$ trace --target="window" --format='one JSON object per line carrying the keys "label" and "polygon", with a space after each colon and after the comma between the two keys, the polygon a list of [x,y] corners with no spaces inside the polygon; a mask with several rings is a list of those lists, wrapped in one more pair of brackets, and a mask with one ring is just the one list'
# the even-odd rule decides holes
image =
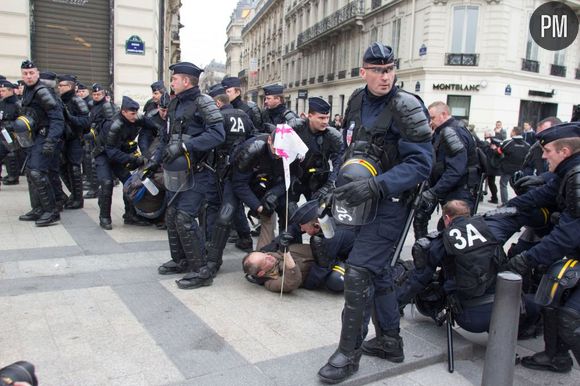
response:
{"label": "window", "polygon": [[453,21],[452,44],[451,49],[453,53],[475,53],[476,43],[477,28],[478,10],[478,6],[459,6],[453,8]]}
{"label": "window", "polygon": [[372,27],[370,33],[370,43],[378,41],[378,28],[376,27]]}
{"label": "window", "polygon": [[401,19],[398,19],[393,21],[392,25],[391,40],[390,42],[392,47],[395,58],[399,58],[398,51],[399,43],[400,39],[401,27]]}
{"label": "window", "polygon": [[470,102],[471,96],[449,95],[447,97],[447,104],[450,108],[451,115],[452,115],[457,119],[464,119],[469,120],[470,108]]}
{"label": "window", "polygon": [[558,50],[560,51],[555,51],[554,56],[554,60],[553,64],[561,66],[564,66],[565,64],[565,51],[563,50]]}
{"label": "window", "polygon": [[530,33],[528,31],[528,38],[526,46],[526,59],[531,60],[537,60],[538,56],[538,47],[537,43],[533,40]]}

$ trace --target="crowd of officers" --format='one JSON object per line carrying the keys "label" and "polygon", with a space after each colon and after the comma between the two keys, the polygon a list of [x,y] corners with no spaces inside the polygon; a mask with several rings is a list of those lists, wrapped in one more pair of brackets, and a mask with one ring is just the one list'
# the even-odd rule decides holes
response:
{"label": "crowd of officers", "polygon": [[[405,359],[399,325],[402,308],[412,301],[435,318],[446,307],[461,327],[474,332],[488,331],[495,290],[495,273],[506,268],[522,274],[527,281],[520,322],[523,331],[543,319],[546,350],[522,361],[526,367],[568,372],[573,364],[569,352],[580,358],[580,292],[577,288],[580,269],[577,264],[580,205],[580,123],[560,123],[552,119],[541,123],[523,169],[510,180],[518,195],[492,214],[475,215],[490,162],[508,145],[478,140],[442,101],[425,106],[420,98],[397,87],[393,49],[375,41],[366,49],[359,72],[366,85],[354,91],[337,128],[329,125],[330,105],[320,97],[309,98],[308,116],[300,118],[286,106],[282,85],[264,86],[264,109],[242,99],[241,81],[235,77],[227,77],[204,93],[197,87],[202,70],[188,61],[171,65],[170,94],[161,80],[152,84],[152,96],[140,114],[140,104],[125,95],[119,110],[109,99],[103,86],[94,83],[90,92],[72,76],[41,73],[30,60],[22,62],[22,86],[0,80],[2,135],[1,160],[7,164],[6,184],[16,183],[23,169],[29,184],[31,210],[19,218],[43,227],[59,221],[61,210],[83,208],[83,199],[98,197],[100,227],[112,230],[111,202],[116,179],[123,183],[124,224],[156,225],[167,230],[171,259],[158,267],[159,275],[184,274],[177,282],[178,288],[191,289],[211,285],[222,264],[222,254],[233,228],[237,234],[236,246],[249,252],[242,264],[247,279],[272,291],[291,291],[301,286],[344,292],[345,302],[339,346],[318,374],[323,382],[339,383],[357,371],[363,353],[399,363]],[[285,134],[281,124],[290,125],[309,149],[289,166],[291,185],[286,188],[282,150],[274,147],[276,136]],[[401,277],[399,267],[388,264],[412,222],[416,240],[412,250],[415,269]],[[429,218],[440,205],[444,209],[436,232],[428,233]],[[504,255],[503,244],[523,227],[525,236]],[[254,248],[248,218],[260,220],[259,237]],[[365,341],[371,316],[376,337]],[[311,238],[309,244],[302,243],[304,233]],[[65,195],[61,181],[71,194]],[[307,203],[296,207],[303,197]]]}

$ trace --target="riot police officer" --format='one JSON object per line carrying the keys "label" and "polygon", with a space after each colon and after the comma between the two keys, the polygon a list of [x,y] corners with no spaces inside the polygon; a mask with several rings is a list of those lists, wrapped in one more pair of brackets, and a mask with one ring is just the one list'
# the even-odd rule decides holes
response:
{"label": "riot police officer", "polygon": [[[229,102],[229,97],[220,83],[211,87],[208,94],[213,97],[224,119],[224,128],[226,136],[225,142],[214,150],[214,168],[216,172],[216,184],[208,190],[208,203],[206,215],[206,235],[208,242],[208,261],[218,261],[218,266],[221,265],[221,254],[226,243],[232,221],[234,222],[239,237],[235,244],[240,250],[252,251],[253,243],[243,205],[232,191],[231,182],[231,164],[235,149],[242,143],[250,137],[255,130],[252,122],[246,113],[239,109],[235,109]],[[232,207],[236,210],[231,212]]]}
{"label": "riot police officer", "polygon": [[85,84],[78,82],[77,81],[76,91],[76,95],[83,99],[87,105],[88,108],[91,109],[93,104],[91,95],[90,94],[88,89]]}
{"label": "riot police officer", "polygon": [[[61,140],[64,129],[64,122],[62,108],[54,93],[40,82],[40,74],[35,64],[29,60],[25,60],[20,67],[25,87],[22,102],[22,115],[34,120],[34,128],[30,127],[34,144],[28,149],[27,174],[30,184],[32,210],[18,218],[23,221],[35,221],[37,226],[47,226],[60,220],[60,215],[55,203],[55,193],[49,178],[49,170],[57,162],[58,152],[58,145]],[[32,196],[37,195],[37,200]]]}
{"label": "riot police officer", "polygon": [[14,90],[17,86],[6,80],[0,80],[0,127],[2,134],[0,145],[0,165],[6,160],[7,176],[1,181],[6,185],[14,185],[19,183],[20,168],[19,163],[19,154],[21,150],[16,141],[11,133],[13,123],[18,116],[19,109],[17,103],[17,98],[14,94]]}
{"label": "riot police officer", "polygon": [[[546,161],[542,157],[543,150],[539,142],[536,140],[530,147],[524,159],[522,169],[524,175],[529,176],[534,175],[539,176],[548,171]],[[550,127],[562,123],[557,117],[548,117],[539,122],[536,129],[536,134],[541,132]]]}
{"label": "riot police officer", "polygon": [[150,85],[152,93],[152,97],[147,101],[143,108],[144,115],[148,115],[148,113],[157,108],[161,98],[161,96],[167,92],[164,84],[163,80],[159,80],[154,82]]}
{"label": "riot police officer", "polygon": [[429,220],[433,212],[439,203],[443,204],[452,199],[460,199],[468,202],[473,210],[477,193],[481,172],[478,159],[476,145],[473,137],[465,127],[462,122],[454,118],[450,113],[449,106],[442,102],[438,101],[431,104],[428,108],[431,120],[430,124],[433,131],[432,141],[436,157],[435,164],[430,176],[429,183],[430,187],[422,192],[421,201],[415,215],[414,224],[415,240],[426,236]]}
{"label": "riot police officer", "polygon": [[255,103],[245,102],[242,98],[241,80],[236,77],[224,77],[221,83],[228,97],[231,104],[235,109],[239,109],[245,112],[251,118],[255,130],[259,132],[262,131],[263,122],[260,109]]}
{"label": "riot police officer", "polygon": [[83,186],[81,165],[83,156],[83,151],[81,143],[81,137],[89,128],[89,111],[88,107],[83,99],[75,95],[76,79],[75,75],[66,74],[58,76],[58,88],[61,100],[64,105],[65,130],[64,135],[64,161],[61,174],[66,185],[71,193],[69,200],[65,204],[65,209],[79,209],[83,207]]}
{"label": "riot police officer", "polygon": [[163,165],[165,178],[166,196],[169,200],[166,211],[166,219],[171,259],[159,267],[158,273],[166,274],[189,272],[176,283],[180,289],[191,289],[211,285],[213,281],[211,267],[206,263],[204,235],[198,224],[197,219],[208,188],[213,183],[214,176],[207,166],[207,158],[210,151],[225,141],[223,119],[214,101],[207,95],[201,93],[199,89],[199,75],[204,71],[188,61],[172,64],[171,86],[177,97],[170,102],[168,115],[169,127],[168,143],[163,152]]}
{"label": "riot police officer", "polygon": [[[353,129],[351,142],[345,156],[347,160],[339,172],[333,210],[334,217],[338,221],[362,225],[358,229],[358,234],[348,258],[345,279],[345,306],[343,311],[341,336],[338,348],[318,373],[323,382],[339,383],[357,371],[362,352],[361,346],[366,335],[372,306],[377,320],[377,343],[382,358],[395,362],[404,361],[403,343],[399,333],[399,313],[391,269],[388,263],[394,245],[401,234],[409,209],[406,199],[416,186],[428,177],[432,166],[433,150],[431,143],[431,132],[423,105],[418,98],[399,89],[395,84],[395,58],[391,48],[375,41],[365,50],[360,74],[366,83],[366,87],[357,89],[350,98],[345,115],[345,124]],[[354,169],[362,169],[357,177]],[[361,212],[365,218],[357,218]]]}
{"label": "riot police officer", "polygon": [[333,190],[337,175],[342,162],[342,158],[344,151],[344,145],[342,134],[336,129],[328,125],[330,110],[331,106],[321,98],[317,97],[308,98],[309,107],[307,119],[297,119],[294,129],[308,147],[308,152],[301,164],[301,175],[292,187],[293,200],[297,202],[303,193],[307,200],[314,199],[322,199]]}
{"label": "riot police officer", "polygon": [[85,146],[85,166],[88,183],[88,190],[83,197],[87,199],[97,198],[99,187],[99,181],[96,173],[95,156],[94,152],[95,148],[95,143],[100,133],[101,127],[106,120],[111,120],[116,112],[115,105],[107,100],[106,91],[100,84],[95,83],[91,86],[92,94],[92,106],[90,110],[90,132],[84,136]]}
{"label": "riot police officer", "polygon": [[295,121],[299,118],[295,113],[286,107],[285,103],[285,99],[283,94],[284,90],[283,86],[278,84],[274,84],[263,87],[265,97],[264,98],[264,109],[262,112],[262,116],[263,132],[271,132],[275,129],[276,125],[286,123],[292,126],[296,125]]}
{"label": "riot police officer", "polygon": [[[99,218],[99,224],[103,229],[112,230],[111,207],[113,191],[113,180],[114,176],[124,183],[130,176],[130,172],[144,165],[146,160],[138,151],[137,146],[141,148],[148,148],[148,144],[144,142],[144,138],[139,135],[143,126],[154,126],[150,120],[138,114],[139,104],[131,98],[124,96],[122,101],[121,110],[112,120],[106,120],[100,130],[94,151],[97,176],[100,186],[98,201],[100,213]],[[150,225],[148,222],[138,217],[131,202],[124,195],[125,208],[124,223],[128,225]],[[134,140],[138,137],[138,143]]]}
{"label": "riot police officer", "polygon": [[[548,163],[548,170],[556,175],[543,185],[508,201],[507,205],[516,208],[523,214],[531,208],[546,206],[556,202],[561,212],[554,229],[532,248],[515,256],[508,261],[507,268],[523,275],[527,275],[530,269],[543,265],[547,267],[566,256],[572,258],[579,256],[580,246],[578,236],[580,229],[580,122],[571,122],[553,126],[537,134],[537,138],[543,149],[543,157]],[[580,359],[580,291],[576,288],[559,304],[555,303],[544,313],[545,325],[545,351],[523,359],[522,363],[525,367],[554,371],[569,371],[572,362],[567,350],[571,349],[577,359]]]}

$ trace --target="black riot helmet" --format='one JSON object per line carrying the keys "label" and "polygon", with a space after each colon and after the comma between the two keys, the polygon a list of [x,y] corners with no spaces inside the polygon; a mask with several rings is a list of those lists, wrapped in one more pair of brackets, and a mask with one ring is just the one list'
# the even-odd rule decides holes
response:
{"label": "black riot helmet", "polygon": [[435,281],[429,284],[426,288],[415,297],[415,305],[419,313],[423,315],[431,318],[437,321],[439,314],[443,311],[446,302],[445,298],[445,294],[439,282]]}
{"label": "black riot helmet", "polygon": [[34,145],[33,138],[33,133],[35,129],[35,122],[34,118],[28,115],[21,115],[14,121],[13,125],[13,129],[14,135],[22,148],[28,148]]}
{"label": "black riot helmet", "polygon": [[573,259],[562,259],[552,264],[542,278],[535,295],[535,302],[543,306],[547,306],[551,305],[558,306],[564,294],[571,289],[576,287],[580,278],[580,264],[579,260]]}
{"label": "black riot helmet", "polygon": [[195,181],[193,175],[193,165],[188,154],[177,157],[175,160],[163,165],[164,181],[164,185],[166,190],[174,192],[186,191],[193,188],[195,184]]}
{"label": "black riot helmet", "polygon": [[[376,216],[378,205],[378,199],[370,199],[354,207],[348,205],[345,201],[335,199],[332,208],[332,213],[335,220],[341,223],[349,225],[363,225],[373,221]],[[378,163],[367,157],[362,156],[347,160],[342,166],[339,171],[336,182],[336,188],[342,186],[354,181],[375,177],[381,173]]]}

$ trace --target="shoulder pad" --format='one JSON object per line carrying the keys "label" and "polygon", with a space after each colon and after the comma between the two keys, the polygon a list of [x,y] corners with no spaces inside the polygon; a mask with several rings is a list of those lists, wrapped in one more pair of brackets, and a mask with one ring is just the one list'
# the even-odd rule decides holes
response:
{"label": "shoulder pad", "polygon": [[431,140],[432,132],[429,123],[428,115],[426,115],[424,106],[421,102],[415,95],[399,90],[393,99],[393,116],[397,126],[400,129],[402,138],[414,142],[427,142]]}
{"label": "shoulder pad", "polygon": [[112,122],[108,132],[107,135],[106,144],[110,146],[114,146],[117,145],[117,139],[123,126],[123,122],[119,117]]}
{"label": "shoulder pad", "polygon": [[250,143],[245,145],[240,151],[236,159],[238,169],[242,172],[248,172],[252,167],[255,161],[261,154],[267,146],[267,141],[268,135],[261,135],[254,140]]}
{"label": "shoulder pad", "polygon": [[357,96],[362,93],[365,89],[364,85],[363,87],[358,88],[353,92],[349,98],[348,103],[350,104],[351,101]]}
{"label": "shoulder pad", "polygon": [[287,109],[286,109],[283,115],[284,115],[285,120],[288,121],[299,119],[299,116],[291,110]]}
{"label": "shoulder pad", "polygon": [[454,156],[456,155],[465,149],[464,143],[459,137],[455,129],[451,127],[447,126],[442,129],[441,134],[442,140],[444,147],[445,153],[449,156]]}
{"label": "shoulder pad", "polygon": [[104,104],[103,102],[102,112],[103,116],[107,119],[111,119],[114,115],[115,114],[115,110],[113,106],[110,102],[105,102]]}
{"label": "shoulder pad", "polygon": [[568,177],[565,182],[566,184],[566,190],[565,194],[566,202],[566,210],[575,218],[580,218],[580,165],[576,165],[569,173]]}
{"label": "shoulder pad", "polygon": [[73,96],[72,100],[78,112],[82,115],[86,115],[90,112],[89,111],[88,107],[85,101],[81,98],[75,95],[76,96]]}
{"label": "shoulder pad", "polygon": [[155,116],[158,113],[159,109],[157,108],[155,108],[150,110],[146,113],[146,117],[148,118],[151,118]]}
{"label": "shoulder pad", "polygon": [[206,124],[212,124],[220,122],[223,122],[223,117],[220,112],[214,100],[208,95],[204,94],[200,94],[195,100],[197,106],[197,110],[201,115],[203,119]]}
{"label": "shoulder pad", "polygon": [[54,95],[50,92],[48,88],[44,87],[39,87],[36,92],[36,95],[40,104],[45,111],[48,110],[54,109],[58,104],[58,103]]}
{"label": "shoulder pad", "polygon": [[341,148],[343,144],[343,137],[339,130],[333,127],[330,126],[326,128],[325,137],[328,142],[330,146],[331,151],[338,152]]}

